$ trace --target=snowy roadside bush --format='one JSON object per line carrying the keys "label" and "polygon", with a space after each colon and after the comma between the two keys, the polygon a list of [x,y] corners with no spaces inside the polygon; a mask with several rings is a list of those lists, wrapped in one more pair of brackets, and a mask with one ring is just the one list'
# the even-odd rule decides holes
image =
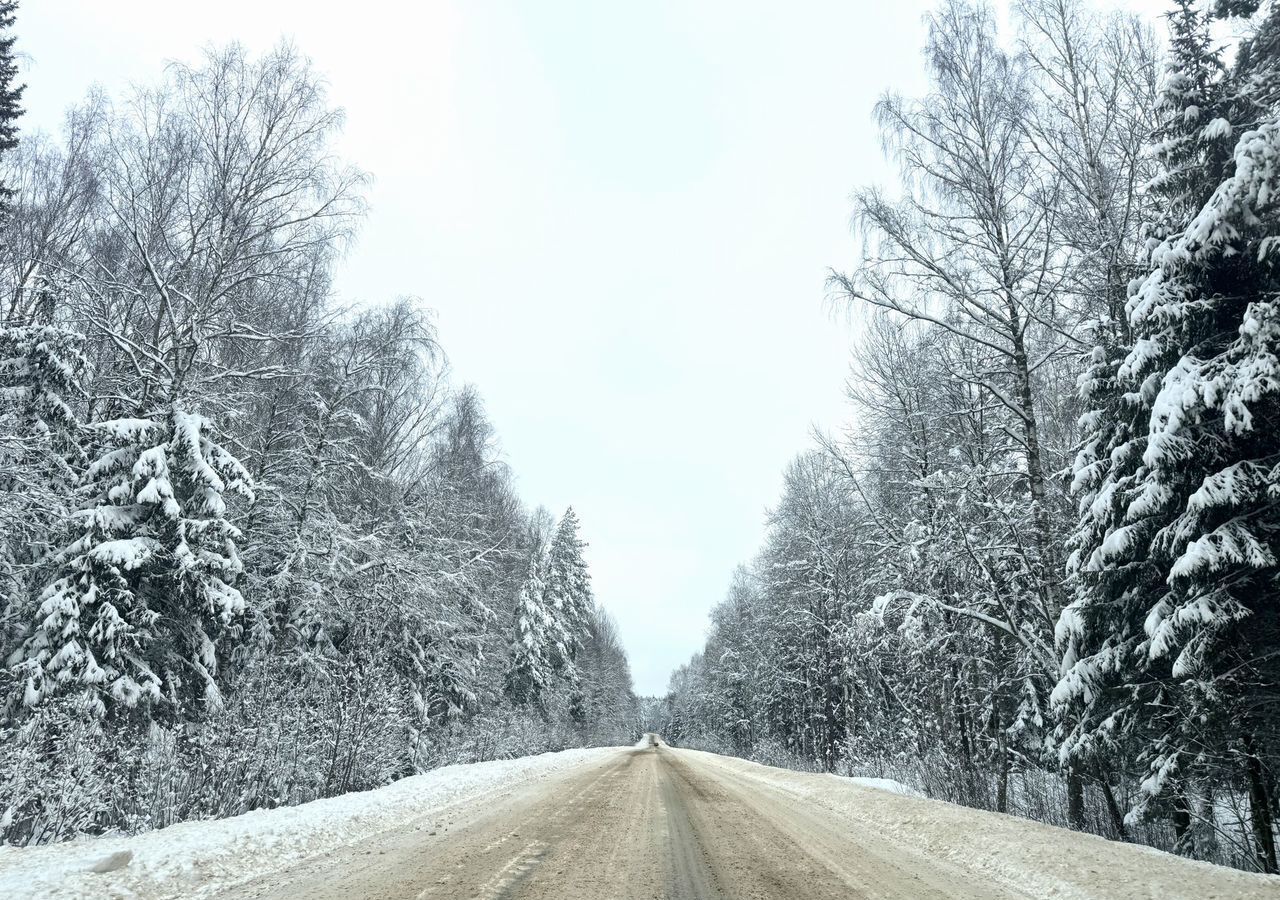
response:
{"label": "snowy roadside bush", "polygon": [[783,743],[775,738],[765,738],[754,745],[746,759],[766,765],[803,771],[822,771],[823,767],[819,763],[785,747]]}
{"label": "snowy roadside bush", "polygon": [[0,843],[22,845],[54,842],[87,833],[97,833],[107,820],[112,794],[120,789],[110,758],[112,747],[97,724],[85,718],[83,711],[70,701],[61,700],[44,706],[18,726],[0,730]]}

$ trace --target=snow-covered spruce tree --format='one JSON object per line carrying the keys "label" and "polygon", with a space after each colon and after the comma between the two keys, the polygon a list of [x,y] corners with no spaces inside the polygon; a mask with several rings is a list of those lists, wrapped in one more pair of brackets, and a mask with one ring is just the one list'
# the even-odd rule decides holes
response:
{"label": "snow-covered spruce tree", "polygon": [[505,692],[515,704],[538,704],[552,677],[552,660],[557,657],[559,644],[559,626],[548,609],[543,569],[545,564],[540,550],[535,547],[528,575],[517,599],[515,633],[511,651],[511,662],[505,678]]}
{"label": "snow-covered spruce tree", "polygon": [[22,683],[24,704],[33,707],[49,696],[65,692],[79,694],[96,715],[144,701],[166,704],[172,715],[201,696],[209,705],[221,702],[215,676],[227,650],[219,642],[230,633],[246,602],[233,584],[242,567],[234,544],[240,533],[230,521],[224,495],[230,491],[251,500],[250,477],[234,456],[214,441],[210,421],[176,403],[150,418],[118,419],[91,426],[102,443],[84,478],[84,505],[72,518],[72,540],[56,554],[57,574],[44,590],[31,632],[11,662]]}
{"label": "snow-covered spruce tree", "polygon": [[82,383],[87,365],[84,353],[84,335],[53,325],[17,325],[0,327],[0,491],[30,491],[32,486],[23,481],[23,472],[34,466],[50,469],[49,476],[65,480],[70,474],[69,466],[81,455],[78,441],[80,424],[74,405],[82,394]]}
{"label": "snow-covered spruce tree", "polygon": [[510,664],[505,677],[505,693],[516,705],[533,704],[544,707],[557,679],[568,685],[570,712],[579,711],[579,674],[576,663],[579,652],[589,637],[594,607],[589,575],[582,551],[586,544],[579,538],[577,514],[569,507],[544,550],[541,540],[534,540],[528,572],[517,600]]}
{"label": "snow-covered spruce tree", "polygon": [[1083,386],[1096,408],[1083,423],[1090,434],[1078,462],[1075,482],[1082,515],[1071,557],[1077,595],[1058,625],[1065,666],[1053,700],[1066,721],[1063,753],[1090,757],[1136,741],[1149,770],[1139,808],[1171,802],[1181,840],[1193,820],[1187,785],[1198,777],[1247,784],[1260,867],[1277,870],[1264,769],[1279,735],[1256,701],[1260,690],[1276,683],[1275,652],[1280,633],[1275,597],[1280,543],[1280,327],[1276,265],[1280,243],[1280,126],[1276,71],[1276,12],[1271,9],[1225,79],[1208,42],[1206,22],[1191,3],[1182,0],[1172,18],[1174,33],[1170,70],[1162,96],[1166,117],[1158,151],[1166,171],[1155,186],[1164,201],[1164,217],[1153,232],[1150,274],[1135,284],[1126,310],[1135,342],[1114,371],[1100,352]]}
{"label": "snow-covered spruce tree", "polygon": [[587,633],[594,604],[587,564],[582,553],[587,545],[579,536],[579,522],[571,506],[566,511],[557,528],[548,550],[546,566],[545,597],[556,627],[555,637],[551,645],[554,652],[552,663],[557,673],[565,675],[571,681],[575,680],[574,661]]}
{"label": "snow-covered spruce tree", "polygon": [[[0,156],[16,147],[18,142],[16,123],[22,112],[20,104],[24,86],[17,83],[17,68],[14,53],[15,38],[10,32],[14,22],[17,5],[16,0],[0,0]],[[3,214],[4,204],[10,194],[10,189],[0,181],[0,214]]]}
{"label": "snow-covered spruce tree", "polygon": [[9,327],[0,326],[0,413],[6,417],[5,433],[28,444],[45,444],[61,454],[74,454],[79,421],[72,406],[81,390],[81,382],[87,363],[83,352],[84,336],[76,332],[50,325],[17,325]]}
{"label": "snow-covered spruce tree", "polygon": [[0,607],[10,612],[0,623],[0,654],[11,650],[23,637],[22,622],[29,619],[39,575],[36,566],[48,555],[50,534],[68,510],[80,457],[78,416],[73,405],[81,392],[86,363],[83,352],[84,336],[50,325],[0,326]]}
{"label": "snow-covered spruce tree", "polygon": [[[1114,327],[1099,321],[1093,332],[1097,342],[1078,384],[1085,410],[1080,420],[1081,444],[1074,463],[1071,490],[1078,503],[1079,523],[1069,539],[1068,575],[1074,599],[1058,620],[1057,639],[1062,657],[1062,677],[1052,699],[1062,717],[1056,735],[1061,755],[1096,773],[1116,765],[1148,742],[1142,704],[1129,687],[1129,676],[1143,667],[1140,649],[1147,599],[1161,589],[1160,575],[1145,557],[1150,534],[1142,523],[1126,523],[1128,505],[1145,476],[1143,457],[1147,442],[1151,397],[1119,374],[1133,346],[1132,327],[1127,319]],[[1209,40],[1207,19],[1193,2],[1181,0],[1171,17],[1171,51],[1159,100],[1162,117],[1158,146],[1162,172],[1149,189],[1160,201],[1161,219],[1151,225],[1154,236],[1168,236],[1206,200],[1213,183],[1209,168],[1226,155],[1203,140],[1201,116],[1221,105],[1223,67]],[[1124,559],[1118,559],[1123,540],[1128,542]]]}

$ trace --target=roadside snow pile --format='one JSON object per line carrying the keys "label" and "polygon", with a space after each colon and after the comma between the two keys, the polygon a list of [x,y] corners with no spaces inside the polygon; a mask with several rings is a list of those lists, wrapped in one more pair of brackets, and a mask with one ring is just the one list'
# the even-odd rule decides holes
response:
{"label": "roadside snow pile", "polygon": [[1144,846],[1121,843],[1028,820],[879,789],[869,789],[855,779],[778,769],[743,760],[695,751],[679,751],[696,754],[744,781],[755,782],[835,813],[855,827],[879,834],[893,842],[904,856],[918,855],[949,860],[968,870],[983,873],[994,882],[1032,896],[1069,900],[1180,898],[1280,898],[1280,877],[1250,873],[1183,858]]}
{"label": "roadside snow pile", "polygon": [[38,898],[99,898],[201,897],[213,895],[235,884],[284,868],[301,859],[336,849],[456,805],[470,803],[485,794],[536,781],[616,752],[616,748],[565,751],[522,758],[444,767],[421,775],[405,778],[383,788],[271,810],[260,810],[222,820],[188,822],[140,835],[83,840],[57,845],[24,848],[0,847],[0,896],[9,900],[34,900]]}
{"label": "roadside snow pile", "polygon": [[895,780],[884,778],[831,776],[837,778],[841,781],[905,796],[918,797],[923,797],[922,793],[914,788]]}

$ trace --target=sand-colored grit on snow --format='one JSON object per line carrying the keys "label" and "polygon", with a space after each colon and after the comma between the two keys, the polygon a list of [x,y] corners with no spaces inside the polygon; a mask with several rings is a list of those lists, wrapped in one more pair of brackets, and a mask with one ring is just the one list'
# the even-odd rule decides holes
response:
{"label": "sand-colored grit on snow", "polygon": [[225,896],[239,900],[308,900],[502,898],[601,900],[608,898],[783,898],[793,900],[860,897],[923,900],[930,898],[1280,898],[1280,881],[1202,864],[1020,820],[862,786],[831,776],[796,773],[692,751],[643,746],[618,752],[510,794],[456,819],[451,832],[388,834],[302,868],[246,884]]}
{"label": "sand-colored grit on snow", "polygon": [[[606,900],[610,898],[784,898],[790,900],[837,898],[1161,898],[1280,898],[1280,880],[1188,861],[1168,854],[860,784],[832,776],[792,772],[643,741],[634,748],[562,754],[500,764],[475,781],[469,798],[455,790],[448,806],[434,810],[409,798],[432,790],[430,781],[383,791],[399,791],[400,816],[369,796],[367,802],[383,810],[373,831],[353,819],[345,841],[311,840],[312,854],[299,860],[301,843],[272,866],[261,853],[251,867],[203,867],[179,880],[129,881],[128,869],[101,875],[78,874],[65,884],[80,893],[96,884],[102,897],[224,897],[233,900],[452,900],[456,898],[553,898],[560,900]],[[153,844],[173,846],[160,832],[131,839],[131,848],[145,860]],[[292,815],[299,824],[316,818],[304,808],[260,814],[263,820]],[[434,784],[466,782],[467,767]],[[227,823],[204,823],[214,837]]]}

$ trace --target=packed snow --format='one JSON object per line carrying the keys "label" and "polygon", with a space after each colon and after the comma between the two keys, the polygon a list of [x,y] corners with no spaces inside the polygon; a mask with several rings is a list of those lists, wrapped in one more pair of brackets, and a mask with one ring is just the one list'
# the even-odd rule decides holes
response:
{"label": "packed snow", "polygon": [[905,796],[919,797],[924,796],[916,789],[893,779],[869,777],[853,777],[833,776],[839,777],[841,781]]}

